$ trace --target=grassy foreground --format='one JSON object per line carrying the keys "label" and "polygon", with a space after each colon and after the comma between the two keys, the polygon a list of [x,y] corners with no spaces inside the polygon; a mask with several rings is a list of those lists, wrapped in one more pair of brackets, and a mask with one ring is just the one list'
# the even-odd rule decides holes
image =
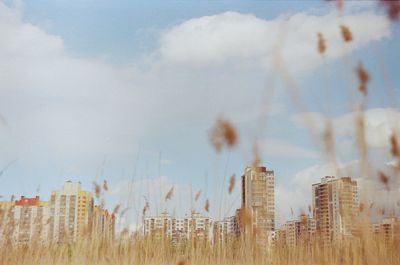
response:
{"label": "grassy foreground", "polygon": [[100,264],[138,264],[176,264],[180,265],[199,264],[308,264],[355,264],[363,265],[370,264],[393,265],[400,264],[400,246],[399,242],[388,243],[381,239],[369,237],[348,242],[344,242],[340,245],[322,248],[322,244],[315,243],[310,246],[294,248],[290,249],[284,246],[277,246],[268,252],[253,244],[239,241],[230,244],[222,248],[203,243],[199,244],[191,243],[176,247],[169,243],[164,243],[141,239],[107,242],[80,242],[68,244],[50,245],[45,246],[40,244],[19,245],[5,244],[0,247],[0,264],[9,265],[41,264],[45,265],[50,264]]}

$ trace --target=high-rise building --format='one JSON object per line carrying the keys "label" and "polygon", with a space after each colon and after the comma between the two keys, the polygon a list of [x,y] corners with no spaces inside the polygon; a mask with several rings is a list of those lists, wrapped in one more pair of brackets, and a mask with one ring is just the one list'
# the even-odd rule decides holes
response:
{"label": "high-rise building", "polygon": [[340,240],[346,237],[351,237],[354,227],[355,219],[359,209],[358,198],[357,182],[348,177],[337,178],[332,176],[327,176],[321,179],[321,182],[312,185],[313,202],[313,216],[317,223],[317,232],[319,237],[323,243],[328,243]]}
{"label": "high-rise building", "polygon": [[275,229],[275,184],[274,171],[269,170],[265,167],[246,167],[244,174],[242,177],[242,205],[239,214],[239,221],[241,233],[244,233],[245,236],[252,235],[258,243],[267,244],[268,240],[271,236]]}
{"label": "high-rise building", "polygon": [[7,202],[0,202],[0,240],[10,239],[15,242],[23,243],[27,243],[33,240],[41,241],[45,241],[47,237],[49,212],[48,202],[41,201],[39,197],[37,196],[33,198],[27,198],[22,195],[20,200],[14,200]]}
{"label": "high-rise building", "polygon": [[68,180],[64,185],[62,190],[52,192],[50,202],[49,239],[56,242],[63,242],[77,240],[87,238],[91,231],[90,225],[93,212],[93,197],[91,193],[82,190],[80,182],[74,183]]}
{"label": "high-rise building", "polygon": [[91,235],[92,239],[99,240],[113,240],[115,235],[115,215],[111,213],[112,214],[109,213],[107,209],[105,209],[100,205],[95,205],[94,208],[91,229],[92,227],[92,233]]}
{"label": "high-rise building", "polygon": [[237,220],[236,216],[225,217],[222,221],[218,221],[214,222],[213,236],[214,244],[222,246],[226,245],[227,243],[232,241],[236,239],[238,235],[238,227]]}

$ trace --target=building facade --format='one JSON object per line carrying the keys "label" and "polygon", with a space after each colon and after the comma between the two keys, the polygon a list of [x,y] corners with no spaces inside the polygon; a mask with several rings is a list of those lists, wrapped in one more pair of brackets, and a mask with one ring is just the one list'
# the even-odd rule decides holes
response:
{"label": "building facade", "polygon": [[[173,219],[175,219],[174,224],[175,222],[175,227],[177,222],[176,218],[171,217],[169,213],[165,212],[158,216],[156,217],[145,217],[144,220],[144,235],[148,237],[152,237],[153,239],[162,240],[171,238],[173,233],[172,225],[173,223]],[[183,230],[187,226],[182,223],[182,225],[180,221],[178,226]]]}
{"label": "building facade", "polygon": [[238,236],[238,228],[237,217],[235,216],[225,217],[223,221],[218,221],[214,222],[213,234],[213,238],[214,244],[221,246],[224,246],[229,243],[235,240]]}
{"label": "building facade", "polygon": [[354,221],[358,214],[359,207],[358,196],[357,182],[348,177],[337,178],[332,176],[327,176],[321,179],[321,182],[312,185],[313,207],[313,216],[317,223],[317,231],[319,239],[324,243],[328,244],[334,241],[339,241],[345,238],[352,238],[355,223]]}
{"label": "building facade", "polygon": [[316,234],[316,220],[306,215],[300,215],[299,220],[294,220],[288,221],[283,225],[281,229],[277,231],[276,236],[276,242],[281,246],[285,246],[289,248],[292,248],[300,246],[305,247],[310,246],[314,242]]}
{"label": "building facade", "polygon": [[263,244],[267,244],[269,239],[275,230],[275,182],[274,171],[269,170],[265,167],[247,167],[242,178],[242,203],[241,208],[239,211],[239,224],[241,233],[247,236],[251,236],[256,239],[257,242]]}
{"label": "building facade", "polygon": [[0,242],[10,238],[13,242],[24,243],[30,242],[33,240],[44,242],[70,242],[85,239],[106,240],[113,239],[115,234],[115,215],[111,214],[101,206],[94,207],[92,193],[82,190],[80,182],[74,183],[68,180],[61,190],[52,192],[50,201],[41,201],[39,197],[29,198],[22,196],[20,200],[0,201]]}
{"label": "building facade", "polygon": [[91,238],[95,240],[104,240],[106,241],[113,240],[115,236],[115,215],[111,213],[109,213],[107,209],[104,209],[101,205],[98,205],[94,206],[92,222],[91,226],[92,230],[91,234]]}
{"label": "building facade", "polygon": [[62,190],[52,192],[50,202],[49,238],[50,241],[59,242],[66,242],[78,240],[88,237],[92,228],[90,228],[93,212],[94,203],[92,193],[82,190],[80,182],[75,182],[67,181],[64,185]]}
{"label": "building facade", "polygon": [[193,211],[189,217],[183,218],[179,218],[173,217],[166,212],[162,213],[160,216],[154,217],[148,217],[144,218],[144,234],[146,237],[150,237],[157,240],[171,240],[175,243],[179,243],[185,241],[195,241],[199,242],[204,241],[212,241],[212,236],[213,222],[211,218],[202,216],[198,212]]}
{"label": "building facade", "polygon": [[21,196],[22,197],[18,200],[0,203],[0,207],[1,211],[0,216],[0,235],[1,241],[9,239],[14,242],[23,243],[28,243],[32,241],[46,241],[48,232],[49,207],[48,202],[41,201],[39,197],[37,196],[33,198],[28,198]]}
{"label": "building facade", "polygon": [[390,245],[395,245],[400,246],[400,218],[392,217],[385,217],[387,218],[383,218],[380,222],[371,224],[371,229],[373,234],[377,239],[385,242],[385,244]]}

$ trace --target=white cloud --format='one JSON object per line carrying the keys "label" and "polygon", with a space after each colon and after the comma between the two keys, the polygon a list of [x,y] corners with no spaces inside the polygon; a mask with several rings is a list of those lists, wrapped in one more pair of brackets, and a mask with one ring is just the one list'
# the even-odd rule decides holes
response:
{"label": "white cloud", "polygon": [[[176,62],[196,65],[215,63],[215,67],[224,62],[249,62],[269,60],[283,22],[287,38],[283,50],[284,57],[299,63],[310,59],[306,65],[311,65],[315,56],[315,31],[326,29],[336,38],[339,19],[331,13],[320,17],[302,13],[287,18],[281,17],[269,21],[258,18],[253,15],[232,12],[192,19],[166,30],[161,37],[158,53],[161,57],[149,62],[145,71],[141,61],[131,67],[115,67],[95,58],[75,58],[66,54],[62,37],[49,34],[38,27],[22,20],[21,10],[9,7],[0,2],[0,32],[2,39],[0,46],[0,70],[2,74],[0,96],[1,115],[8,121],[10,128],[1,128],[2,134],[11,136],[3,137],[0,143],[2,147],[11,146],[16,156],[27,154],[27,150],[41,150],[68,156],[82,155],[127,154],[136,147],[138,141],[150,131],[163,127],[171,122],[199,119],[210,121],[222,113],[231,113],[235,122],[256,120],[254,100],[265,87],[260,74],[265,71],[260,68],[251,68],[246,71],[224,66],[223,71],[206,67],[194,71],[180,66]],[[349,15],[340,19],[354,27],[355,41],[347,51],[357,48],[369,42],[389,35],[389,29],[385,18],[370,12],[356,15]],[[271,101],[268,112],[276,112],[280,105]],[[335,39],[332,43],[340,42]]]}
{"label": "white cloud", "polygon": [[268,39],[269,32],[268,27],[269,23],[252,15],[245,15],[234,12],[227,12],[222,14],[191,19],[164,32],[160,41],[160,53],[166,60],[176,62],[191,63],[223,63],[232,60],[240,60],[253,59],[261,55],[265,55],[267,45],[272,50],[272,43]]}
{"label": "white cloud", "polygon": [[[375,108],[373,109],[369,109],[364,112],[364,118],[366,138],[369,147],[374,148],[382,148],[389,147],[390,143],[390,136],[394,133],[399,132],[400,126],[400,113],[397,109],[387,108]],[[338,146],[346,151],[351,143],[354,147],[356,127],[355,129],[355,112],[351,112],[337,117],[331,118],[332,126],[335,135],[338,139]],[[321,136],[324,131],[324,126],[329,118],[320,113],[300,113],[292,116],[291,120],[300,127],[309,129],[314,133]],[[352,138],[352,142],[348,141]]]}
{"label": "white cloud", "polygon": [[[288,67],[295,72],[312,69],[323,61],[321,57],[317,52],[317,32],[323,33],[327,43],[326,59],[333,59],[338,58],[371,42],[390,36],[390,23],[386,17],[369,12],[339,16],[334,12],[322,16],[318,16],[306,13],[299,13],[289,16],[281,16],[272,20],[265,20],[250,14],[243,14],[235,12],[228,12],[220,14],[191,19],[165,31],[160,40],[160,55],[166,61],[189,65],[204,65],[228,63],[232,64],[245,65],[250,61],[264,65],[270,68],[273,59],[277,52],[281,53],[283,59]],[[340,24],[345,24],[351,29],[354,39],[350,44],[345,44],[342,39],[339,28]]]}

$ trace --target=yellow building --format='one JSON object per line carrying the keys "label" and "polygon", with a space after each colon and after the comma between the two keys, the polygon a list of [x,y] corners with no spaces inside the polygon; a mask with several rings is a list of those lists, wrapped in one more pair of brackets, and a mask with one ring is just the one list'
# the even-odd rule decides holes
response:
{"label": "yellow building", "polygon": [[50,211],[49,240],[57,242],[66,242],[86,238],[90,233],[90,227],[93,211],[93,195],[89,192],[82,190],[80,182],[74,183],[68,180],[64,185],[62,190],[52,192],[50,202]]}

